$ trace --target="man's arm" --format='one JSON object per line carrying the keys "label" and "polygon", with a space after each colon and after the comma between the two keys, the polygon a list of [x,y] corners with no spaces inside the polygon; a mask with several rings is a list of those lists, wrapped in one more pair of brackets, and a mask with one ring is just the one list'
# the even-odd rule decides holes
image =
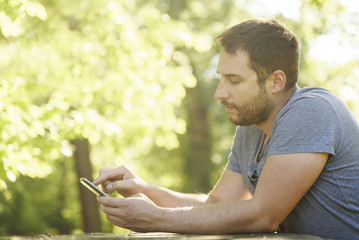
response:
{"label": "man's arm", "polygon": [[[268,157],[262,172],[253,198],[245,201],[238,201],[207,206],[199,208],[194,208],[186,211],[180,212],[173,210],[169,210],[165,219],[170,222],[175,221],[176,229],[169,229],[180,232],[224,234],[227,233],[240,233],[272,232],[278,229],[281,223],[293,209],[316,180],[321,172],[328,158],[328,153],[300,153],[298,154],[289,154],[275,155]],[[191,218],[191,224],[185,223]]]}
{"label": "man's arm", "polygon": [[191,206],[198,206],[204,204],[208,197],[208,195],[202,194],[187,194],[176,192],[166,188],[153,185],[146,182],[125,166],[121,166],[116,168],[105,168],[101,169],[98,178],[94,180],[93,184],[97,185],[101,184],[103,191],[109,194],[112,194],[112,192],[116,191],[120,194],[125,197],[129,197],[140,193],[144,194],[152,201],[157,205],[161,207],[167,207],[171,208]]}
{"label": "man's arm", "polygon": [[229,202],[243,200],[247,200],[253,197],[252,196],[249,191],[244,182],[242,175],[226,168],[223,173],[221,177],[213,189],[210,193],[206,202],[205,201],[205,205],[224,202]]}
{"label": "man's arm", "polygon": [[147,196],[159,206],[166,207],[178,207],[185,206],[196,207],[204,205],[208,205],[223,202],[227,202],[250,199],[252,197],[245,184],[243,179],[241,175],[228,169],[225,169],[217,183],[211,192],[207,195],[178,193],[168,189],[154,186],[149,187],[143,193]]}
{"label": "man's arm", "polygon": [[102,183],[103,190],[110,194],[114,191],[118,191],[123,196],[128,197],[140,193],[144,194],[157,205],[161,207],[175,208],[178,207],[191,207],[211,204],[220,202],[240,200],[247,199],[251,197],[249,192],[245,185],[241,175],[230,170],[225,169],[221,177],[214,188],[209,195],[203,194],[188,194],[176,192],[166,188],[153,185],[147,183],[126,167],[122,166],[118,168],[105,168],[100,171],[100,175],[94,182],[95,185]]}
{"label": "man's arm", "polygon": [[160,187],[153,185],[149,184],[142,193],[150,199],[157,205],[161,207],[173,208],[201,206],[207,201],[209,195],[203,194],[190,194],[177,192],[164,187]]}
{"label": "man's arm", "polygon": [[[252,199],[246,200],[241,200],[231,199],[235,195],[228,197],[218,193],[228,185],[226,184],[212,191],[212,196],[222,200],[214,201],[219,203],[197,207],[171,208],[160,208],[154,204],[144,196],[140,195],[135,196],[125,199],[121,199],[100,197],[99,201],[108,219],[114,222],[116,225],[138,231],[158,231],[188,233],[211,234],[249,233],[268,232],[272,232],[278,229],[279,225],[292,210],[312,185],[318,177],[326,162],[328,157],[328,153],[301,153],[299,154],[289,154],[275,155],[268,157],[259,179],[256,191]],[[221,202],[226,199],[232,202]],[[224,184],[224,180],[219,182]]]}

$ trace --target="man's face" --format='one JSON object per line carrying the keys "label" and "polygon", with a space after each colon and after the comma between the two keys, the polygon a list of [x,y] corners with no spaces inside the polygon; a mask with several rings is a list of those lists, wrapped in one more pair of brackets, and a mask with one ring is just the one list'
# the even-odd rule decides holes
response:
{"label": "man's face", "polygon": [[225,106],[226,111],[229,115],[229,118],[232,123],[236,125],[245,126],[261,123],[268,119],[273,107],[273,104],[266,90],[266,82],[262,86],[258,85],[256,72],[253,71],[249,66],[249,59],[248,54],[242,51],[234,55],[232,55],[223,50],[220,52],[220,57],[218,65],[218,72],[221,76],[215,95],[217,99],[221,100],[221,104]]}

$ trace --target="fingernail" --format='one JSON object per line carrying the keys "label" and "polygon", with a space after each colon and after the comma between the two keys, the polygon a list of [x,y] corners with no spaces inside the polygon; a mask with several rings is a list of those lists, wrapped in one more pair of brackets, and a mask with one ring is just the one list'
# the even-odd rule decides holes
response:
{"label": "fingernail", "polygon": [[108,184],[110,185],[107,185],[106,189],[109,191],[112,191],[113,188],[112,184]]}

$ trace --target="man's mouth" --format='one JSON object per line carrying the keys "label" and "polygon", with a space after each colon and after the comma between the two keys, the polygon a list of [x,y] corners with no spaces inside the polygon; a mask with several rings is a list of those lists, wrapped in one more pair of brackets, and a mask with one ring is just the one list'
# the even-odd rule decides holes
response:
{"label": "man's mouth", "polygon": [[225,107],[225,111],[228,112],[228,113],[233,111],[236,110],[236,107],[226,101],[223,101],[222,99],[221,104]]}
{"label": "man's mouth", "polygon": [[233,107],[229,107],[225,106],[225,111],[229,113],[230,112],[234,111],[236,109]]}

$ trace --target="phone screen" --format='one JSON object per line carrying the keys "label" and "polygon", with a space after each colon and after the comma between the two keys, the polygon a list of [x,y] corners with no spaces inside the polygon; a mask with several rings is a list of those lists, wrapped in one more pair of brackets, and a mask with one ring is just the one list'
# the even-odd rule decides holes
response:
{"label": "phone screen", "polygon": [[102,191],[102,190],[95,186],[92,182],[87,179],[83,177],[81,179],[80,177],[80,182],[92,192],[96,195],[99,196],[104,196],[108,197],[108,195]]}

